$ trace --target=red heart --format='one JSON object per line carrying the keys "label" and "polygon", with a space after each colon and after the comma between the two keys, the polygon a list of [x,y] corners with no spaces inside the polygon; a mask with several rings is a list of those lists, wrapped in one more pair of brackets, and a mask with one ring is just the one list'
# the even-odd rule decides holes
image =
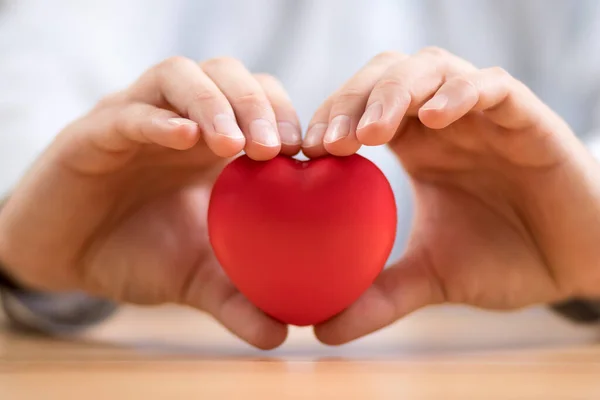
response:
{"label": "red heart", "polygon": [[348,307],[371,285],[383,268],[392,249],[395,237],[397,216],[393,192],[385,176],[372,162],[359,155],[340,158],[331,156],[304,162],[281,156],[266,162],[256,162],[244,155],[233,161],[222,171],[213,188],[208,213],[208,225],[211,244],[218,260],[233,283],[250,301],[267,314],[284,323],[301,326],[312,325],[325,321]]}

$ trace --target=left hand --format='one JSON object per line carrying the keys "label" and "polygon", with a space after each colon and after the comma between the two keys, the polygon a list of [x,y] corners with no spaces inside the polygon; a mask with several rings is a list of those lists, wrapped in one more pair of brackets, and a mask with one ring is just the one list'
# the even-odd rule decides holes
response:
{"label": "left hand", "polygon": [[223,57],[199,62],[181,57],[172,57],[150,68],[128,87],[102,100],[93,109],[64,128],[17,185],[0,213],[0,264],[4,272],[26,289],[45,292],[80,291],[117,302],[150,305],[175,303],[206,312],[238,337],[259,348],[275,348],[285,340],[287,327],[256,308],[235,288],[215,258],[208,236],[207,213],[213,182],[230,159],[243,151],[253,160],[269,160],[280,154],[294,155],[300,148],[300,130],[295,111],[282,85],[271,76],[251,74],[239,60]]}
{"label": "left hand", "polygon": [[411,178],[417,211],[406,252],[399,262],[384,271],[370,289],[354,304],[341,314],[315,328],[316,336],[327,344],[341,344],[381,328],[422,307],[443,302],[466,304],[489,309],[512,309],[540,303],[550,303],[574,297],[600,297],[600,167],[565,123],[524,85],[499,68],[479,69],[443,50],[429,47],[413,56],[385,53],[376,57],[324,103],[315,114],[303,146],[305,154],[313,158],[329,153],[341,156],[353,154],[363,145],[390,145]]}

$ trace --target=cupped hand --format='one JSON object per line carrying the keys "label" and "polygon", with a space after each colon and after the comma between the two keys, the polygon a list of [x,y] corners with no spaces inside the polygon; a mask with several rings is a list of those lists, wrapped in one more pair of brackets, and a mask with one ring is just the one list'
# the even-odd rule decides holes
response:
{"label": "cupped hand", "polygon": [[0,215],[0,259],[14,278],[31,288],[52,291],[80,290],[117,301],[144,304],[178,303],[206,311],[239,337],[260,348],[273,348],[285,340],[286,327],[265,315],[253,306],[233,287],[214,258],[207,236],[206,219],[208,200],[213,180],[230,157],[244,151],[255,160],[267,160],[281,153],[292,155],[300,150],[301,135],[297,116],[284,90],[274,78],[264,75],[253,75],[238,61],[226,58],[214,59],[199,64],[188,59],[176,57],[167,60],[149,70],[127,89],[104,99],[90,112],[64,129],[15,188]]}
{"label": "cupped hand", "polygon": [[314,329],[320,341],[331,344],[344,343],[383,327],[422,307],[446,302],[466,304],[489,309],[512,309],[540,303],[550,303],[574,297],[600,297],[600,171],[596,162],[566,124],[524,85],[500,68],[479,69],[442,49],[428,48],[412,56],[388,52],[376,57],[327,100],[315,113],[303,145],[304,152],[312,158],[329,153],[342,156],[354,153],[363,145],[389,145],[410,177],[415,197],[416,211],[410,239],[405,254],[396,264],[385,270],[370,289],[346,311]]}

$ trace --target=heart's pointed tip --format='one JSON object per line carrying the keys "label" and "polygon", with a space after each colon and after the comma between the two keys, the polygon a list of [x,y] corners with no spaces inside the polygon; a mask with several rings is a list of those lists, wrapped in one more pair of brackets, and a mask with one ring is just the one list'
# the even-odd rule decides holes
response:
{"label": "heart's pointed tip", "polygon": [[331,319],[343,311],[346,307],[341,310],[335,311],[331,309],[326,312],[315,312],[316,308],[307,307],[306,311],[301,316],[299,312],[294,315],[281,315],[277,316],[264,311],[268,315],[280,323],[298,328],[307,328],[322,324]]}

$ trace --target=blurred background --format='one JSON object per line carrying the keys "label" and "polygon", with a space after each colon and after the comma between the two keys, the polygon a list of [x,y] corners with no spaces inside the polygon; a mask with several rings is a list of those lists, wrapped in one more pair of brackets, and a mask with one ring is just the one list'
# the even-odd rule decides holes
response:
{"label": "blurred background", "polygon": [[[317,106],[374,55],[389,49],[411,54],[426,46],[436,45],[453,52],[480,67],[501,66],[523,81],[570,123],[574,130],[593,148],[598,123],[596,119],[600,89],[600,3],[596,0],[368,0],[213,0],[103,0],[0,0],[0,193],[8,193],[35,158],[64,126],[87,111],[104,95],[125,88],[149,67],[172,55],[182,55],[199,61],[224,55],[239,58],[252,72],[267,72],[279,78],[287,89],[299,113],[304,130]],[[361,149],[361,153],[376,162],[388,177],[395,191],[400,215],[397,243],[392,258],[401,253],[408,231],[412,206],[408,183],[398,163],[385,147]]]}
{"label": "blurred background", "polygon": [[[298,111],[304,130],[320,103],[378,53],[391,50],[411,54],[426,46],[440,46],[480,67],[501,66],[520,79],[563,118],[596,155],[600,154],[600,0],[0,0],[0,198],[8,193],[61,128],[88,111],[102,96],[125,88],[148,68],[170,56],[181,55],[200,61],[219,56],[237,57],[253,72],[268,72],[282,81]],[[317,344],[309,329],[294,329],[286,346],[270,353],[271,359],[228,334],[223,327],[191,309],[169,306],[151,308],[125,307],[108,323],[98,325],[75,341],[0,332],[0,399],[106,398],[105,391],[113,391],[112,399],[144,390],[148,398],[172,398],[174,393],[214,394],[224,388],[237,394],[219,398],[248,398],[247,387],[272,392],[277,385],[297,397],[300,392],[330,399],[336,393],[348,393],[344,398],[410,398],[400,393],[436,393],[435,398],[505,398],[506,389],[521,392],[509,398],[599,398],[598,383],[599,347],[584,347],[585,342],[598,343],[598,326],[581,327],[551,313],[547,306],[503,314],[447,305],[412,314],[397,324],[343,347],[332,348]],[[361,153],[376,163],[388,177],[398,201],[398,233],[391,259],[401,256],[409,231],[413,207],[409,182],[397,160],[384,146],[361,149]],[[344,357],[372,361],[378,359],[393,361],[384,366],[369,362],[361,366],[336,362]],[[266,363],[210,363],[188,361],[229,360],[270,360]],[[289,364],[288,360],[315,360],[331,362]],[[472,396],[471,388],[480,388],[481,396]],[[545,395],[536,396],[535,388],[546,389]],[[0,326],[7,318],[0,312]],[[325,388],[323,397],[316,388]]]}

